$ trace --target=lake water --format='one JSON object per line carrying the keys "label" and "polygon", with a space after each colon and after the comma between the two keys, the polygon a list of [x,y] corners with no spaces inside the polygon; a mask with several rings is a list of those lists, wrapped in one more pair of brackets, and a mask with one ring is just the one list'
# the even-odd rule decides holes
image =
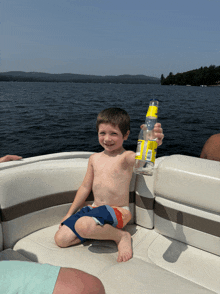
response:
{"label": "lake water", "polygon": [[137,139],[141,125],[145,120],[145,116],[150,99],[155,98],[159,100],[159,121],[162,125],[165,136],[162,146],[158,148],[158,156],[177,154],[189,155],[198,157],[206,140],[213,134],[220,132],[220,87],[195,87],[173,86],[126,84],[106,84],[62,83],[0,82],[0,156],[8,154],[16,154],[25,157],[68,151],[101,151],[102,149],[99,145],[95,128],[96,116],[102,109],[110,107],[119,107],[125,109],[131,117],[131,133],[128,140],[125,144],[125,148],[135,151]]}

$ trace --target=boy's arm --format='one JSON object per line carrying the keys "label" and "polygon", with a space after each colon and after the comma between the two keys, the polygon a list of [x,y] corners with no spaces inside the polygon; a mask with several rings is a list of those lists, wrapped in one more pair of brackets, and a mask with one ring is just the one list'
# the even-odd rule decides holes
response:
{"label": "boy's arm", "polygon": [[82,205],[85,201],[89,195],[92,189],[93,180],[94,176],[93,167],[92,163],[93,155],[91,155],[89,159],[87,170],[86,174],[82,183],[76,194],[75,198],[68,212],[64,218],[62,219],[61,223],[73,214],[77,212],[77,211]]}

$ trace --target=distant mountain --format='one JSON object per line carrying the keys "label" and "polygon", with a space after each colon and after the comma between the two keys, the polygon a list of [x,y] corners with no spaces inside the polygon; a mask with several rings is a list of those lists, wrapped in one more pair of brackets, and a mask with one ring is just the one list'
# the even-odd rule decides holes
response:
{"label": "distant mountain", "polygon": [[115,76],[100,76],[92,75],[72,74],[68,73],[58,74],[54,74],[35,72],[9,71],[11,72],[4,72],[0,73],[0,81],[5,81],[28,82],[63,82],[86,83],[111,83],[134,84],[160,84],[160,78],[151,77],[143,75],[127,75],[127,74]]}

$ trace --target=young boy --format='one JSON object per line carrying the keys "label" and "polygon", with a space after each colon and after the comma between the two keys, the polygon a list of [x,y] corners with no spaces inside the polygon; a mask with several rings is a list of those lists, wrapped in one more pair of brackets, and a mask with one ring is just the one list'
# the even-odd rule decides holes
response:
{"label": "young boy", "polygon": [[[115,241],[118,247],[118,262],[126,261],[132,258],[131,236],[128,232],[121,230],[130,220],[132,216],[129,210],[129,187],[135,161],[135,153],[132,151],[126,151],[123,147],[124,140],[127,140],[130,133],[130,118],[126,111],[119,108],[109,108],[99,113],[96,125],[100,145],[104,148],[103,152],[97,153],[90,156],[87,171],[84,179],[67,214],[62,220],[58,231],[55,236],[55,241],[58,246],[65,247],[75,245],[88,239],[111,240]],[[157,138],[158,145],[162,145],[162,140],[164,136],[161,126],[158,122],[154,128]],[[92,190],[94,197],[94,203],[77,212],[83,204]]]}

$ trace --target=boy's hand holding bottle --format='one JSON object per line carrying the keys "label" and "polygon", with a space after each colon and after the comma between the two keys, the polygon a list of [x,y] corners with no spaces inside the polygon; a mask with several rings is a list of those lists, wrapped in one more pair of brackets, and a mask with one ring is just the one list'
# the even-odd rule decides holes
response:
{"label": "boy's hand holding bottle", "polygon": [[[161,127],[161,123],[158,123],[158,121],[155,125],[153,130],[156,138],[157,138],[156,141],[158,146],[161,146],[162,145],[162,141],[164,137],[163,130]],[[141,129],[144,128],[145,124],[142,124],[140,127]]]}
{"label": "boy's hand holding bottle", "polygon": [[156,158],[157,146],[162,144],[163,134],[161,134],[162,128],[161,130],[161,125],[157,123],[158,113],[158,104],[159,104],[158,100],[152,99],[149,104],[148,113],[147,111],[146,117],[145,124],[141,126],[141,130],[139,134],[136,153],[134,171],[138,174],[152,175],[153,173],[155,160]]}

